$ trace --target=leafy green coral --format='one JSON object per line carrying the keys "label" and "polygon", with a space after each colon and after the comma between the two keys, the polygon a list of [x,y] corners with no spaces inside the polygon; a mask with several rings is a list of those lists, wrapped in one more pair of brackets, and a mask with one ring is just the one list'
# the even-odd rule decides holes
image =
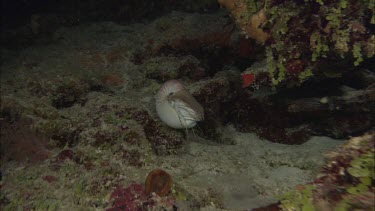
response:
{"label": "leafy green coral", "polygon": [[321,36],[319,32],[314,32],[310,37],[310,46],[312,50],[312,56],[311,61],[315,62],[319,57],[321,57],[326,58],[327,56],[326,55],[329,50],[329,48],[328,46],[325,38]]}
{"label": "leafy green coral", "polygon": [[[355,197],[357,196],[361,198],[365,198],[368,191],[370,191],[371,185],[375,178],[374,170],[375,170],[374,150],[370,150],[370,152],[365,153],[351,161],[350,166],[346,170],[352,177],[356,178],[359,182],[358,184],[346,186],[346,191],[349,195],[345,197],[339,202],[335,206],[334,211],[340,211],[353,210],[361,203]],[[374,200],[370,198],[369,200]]]}
{"label": "leafy green coral", "polygon": [[358,185],[352,185],[348,187],[347,192],[351,194],[360,194],[368,190],[371,185],[373,179],[374,181],[375,177],[375,172],[374,174],[375,169],[374,152],[368,152],[370,153],[366,153],[355,159],[349,164],[352,166],[348,168],[347,171],[350,175],[356,178],[360,181]]}
{"label": "leafy green coral", "polygon": [[372,35],[368,40],[366,45],[364,46],[364,50],[367,57],[369,58],[374,56],[375,54],[375,35]]}
{"label": "leafy green coral", "polygon": [[298,77],[299,77],[299,80],[301,83],[308,79],[309,77],[313,76],[312,70],[308,68],[305,69],[305,70],[300,73]]}
{"label": "leafy green coral", "polygon": [[[375,178],[375,162],[374,151],[373,149],[368,152],[364,153],[350,162],[350,166],[346,168],[346,172],[356,180],[358,180],[358,184],[350,184],[343,187],[340,192],[344,194],[341,200],[337,202],[333,205],[332,210],[338,211],[353,210],[358,207],[360,203],[356,198],[357,196],[361,198],[366,198],[366,193],[368,193],[371,189],[372,184]],[[308,211],[319,210],[319,205],[314,203],[314,197],[313,192],[317,187],[313,185],[307,185],[302,188],[304,189],[295,190],[288,192],[281,196],[280,201],[280,209],[289,211],[302,210]],[[371,198],[368,200],[372,200]]]}
{"label": "leafy green coral", "polygon": [[295,190],[288,192],[281,196],[280,203],[281,203],[280,207],[284,210],[289,211],[300,211],[298,210],[307,211],[314,211],[315,209],[312,198],[313,194],[314,186],[310,185],[306,185],[303,190]]}
{"label": "leafy green coral", "polygon": [[352,53],[353,51],[353,56],[356,60],[355,59],[354,65],[357,66],[363,61],[363,59],[361,51],[361,44],[359,43],[355,43],[353,46]]}
{"label": "leafy green coral", "polygon": [[375,0],[365,0],[363,1],[364,5],[367,5],[367,8],[371,10],[371,15],[370,24],[375,24]]}
{"label": "leafy green coral", "polygon": [[246,18],[250,18],[250,16],[258,11],[261,6],[262,2],[251,0],[246,0],[246,4],[248,9],[248,17]]}

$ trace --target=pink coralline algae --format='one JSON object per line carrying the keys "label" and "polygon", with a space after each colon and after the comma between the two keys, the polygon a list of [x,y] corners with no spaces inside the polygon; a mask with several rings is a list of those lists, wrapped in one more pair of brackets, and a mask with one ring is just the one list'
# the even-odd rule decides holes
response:
{"label": "pink coralline algae", "polygon": [[113,200],[113,207],[106,210],[109,211],[131,211],[142,210],[143,204],[143,202],[147,201],[147,196],[144,191],[144,189],[142,185],[136,183],[132,183],[129,187],[125,188],[121,187],[117,187],[112,193],[110,199]]}
{"label": "pink coralline algae", "polygon": [[132,211],[153,210],[176,210],[173,197],[161,197],[155,194],[146,194],[144,187],[140,184],[133,182],[126,188],[121,187],[117,187],[111,194],[110,199],[112,202],[112,207],[107,209],[106,211]]}

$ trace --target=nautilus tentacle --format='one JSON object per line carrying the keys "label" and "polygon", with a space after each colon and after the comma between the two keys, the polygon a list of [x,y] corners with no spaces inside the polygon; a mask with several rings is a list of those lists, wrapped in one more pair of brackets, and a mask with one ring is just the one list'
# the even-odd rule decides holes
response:
{"label": "nautilus tentacle", "polygon": [[190,128],[195,126],[197,121],[202,121],[204,117],[204,112],[203,108],[180,82],[176,80],[171,80],[164,83],[159,90],[155,97],[156,101],[156,109],[159,117],[164,123],[173,128],[179,129],[184,128]]}

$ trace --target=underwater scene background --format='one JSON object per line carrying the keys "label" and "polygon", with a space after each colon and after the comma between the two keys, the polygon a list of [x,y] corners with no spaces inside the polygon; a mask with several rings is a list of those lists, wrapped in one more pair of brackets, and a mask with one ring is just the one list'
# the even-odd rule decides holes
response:
{"label": "underwater scene background", "polygon": [[1,53],[1,107],[0,112],[1,136],[0,209],[5,210],[254,210],[374,210],[375,76],[375,2],[371,0],[352,1],[348,0],[268,0],[209,0],[199,1],[149,0],[15,1],[2,0]]}

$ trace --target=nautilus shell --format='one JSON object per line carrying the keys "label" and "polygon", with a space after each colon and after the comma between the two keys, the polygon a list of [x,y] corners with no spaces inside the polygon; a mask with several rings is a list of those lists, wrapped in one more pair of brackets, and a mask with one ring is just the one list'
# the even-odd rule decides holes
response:
{"label": "nautilus shell", "polygon": [[169,80],[163,84],[157,93],[155,97],[156,101],[156,110],[159,117],[164,123],[173,128],[178,129],[187,128],[191,128],[195,126],[197,121],[202,121],[204,118],[204,109],[195,99],[183,85],[182,83],[177,80]]}

